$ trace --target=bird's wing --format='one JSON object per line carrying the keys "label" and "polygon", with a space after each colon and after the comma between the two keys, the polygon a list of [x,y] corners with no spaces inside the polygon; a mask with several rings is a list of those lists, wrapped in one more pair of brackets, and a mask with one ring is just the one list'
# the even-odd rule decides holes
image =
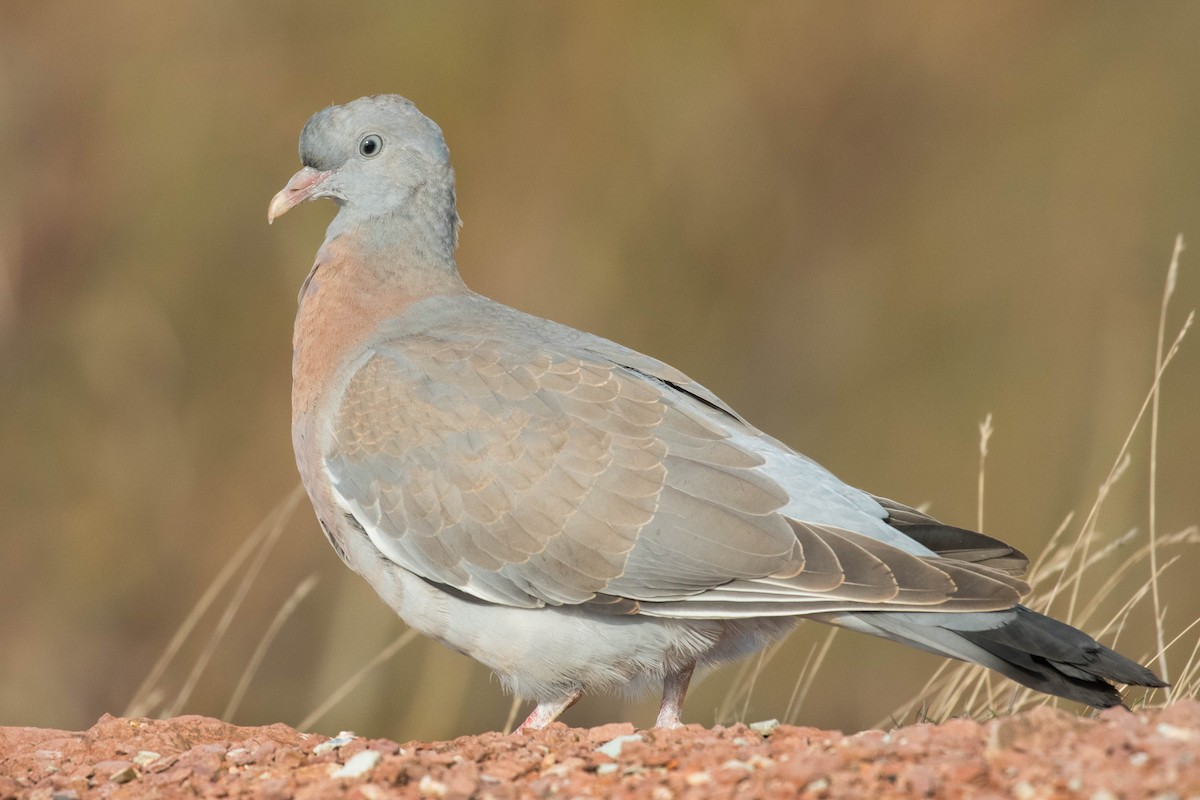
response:
{"label": "bird's wing", "polygon": [[451,336],[411,331],[377,344],[362,357],[343,388],[324,455],[324,467],[340,505],[383,556],[426,579],[489,602],[525,607],[586,603],[624,613],[715,617],[805,613],[847,608],[1001,608],[1016,602],[1021,584],[992,569],[938,558],[931,550],[883,523],[886,513],[873,499],[843,484],[815,464],[749,427],[710,393],[656,361],[631,359],[623,348],[558,346],[471,333]]}
{"label": "bird's wing", "polygon": [[943,557],[987,566],[1017,577],[1025,576],[1028,566],[1028,558],[1024,553],[1002,541],[978,532],[947,525],[920,511],[885,498],[873,497],[887,512],[886,523]]}

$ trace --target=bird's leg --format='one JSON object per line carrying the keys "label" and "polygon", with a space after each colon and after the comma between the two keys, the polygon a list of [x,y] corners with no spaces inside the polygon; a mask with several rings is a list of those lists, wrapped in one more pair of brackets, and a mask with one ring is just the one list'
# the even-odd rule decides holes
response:
{"label": "bird's leg", "polygon": [[684,700],[695,666],[694,661],[682,669],[666,674],[663,681],[663,694],[660,709],[655,726],[661,728],[677,728],[683,726],[680,717]]}
{"label": "bird's leg", "polygon": [[581,697],[583,691],[578,689],[570,693],[554,700],[548,701],[540,701],[532,712],[518,728],[517,732],[528,730],[539,730],[544,728],[554,721]]}

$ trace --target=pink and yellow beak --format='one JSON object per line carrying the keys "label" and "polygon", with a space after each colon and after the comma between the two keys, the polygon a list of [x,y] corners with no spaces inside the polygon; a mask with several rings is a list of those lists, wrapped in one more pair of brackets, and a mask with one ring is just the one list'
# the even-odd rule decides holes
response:
{"label": "pink and yellow beak", "polygon": [[330,175],[331,171],[321,171],[311,167],[304,167],[293,175],[285,187],[272,198],[268,208],[268,220],[269,224],[295,206],[310,198],[319,185]]}

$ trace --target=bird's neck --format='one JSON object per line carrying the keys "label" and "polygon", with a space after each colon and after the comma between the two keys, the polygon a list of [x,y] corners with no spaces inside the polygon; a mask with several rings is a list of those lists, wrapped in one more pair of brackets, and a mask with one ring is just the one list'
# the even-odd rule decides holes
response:
{"label": "bird's neck", "polygon": [[390,250],[379,250],[376,241],[365,247],[363,240],[347,232],[326,240],[301,290],[293,340],[293,416],[311,412],[320,403],[322,387],[330,386],[331,372],[352,351],[360,349],[377,333],[384,322],[399,317],[416,301],[439,295],[470,294],[453,264],[421,260],[411,248],[400,247]]}
{"label": "bird's neck", "polygon": [[452,172],[429,180],[402,194],[389,194],[392,204],[386,205],[373,198],[362,206],[343,204],[327,231],[326,246],[336,240],[352,243],[365,262],[388,265],[404,264],[407,269],[458,274],[454,258],[459,224]]}

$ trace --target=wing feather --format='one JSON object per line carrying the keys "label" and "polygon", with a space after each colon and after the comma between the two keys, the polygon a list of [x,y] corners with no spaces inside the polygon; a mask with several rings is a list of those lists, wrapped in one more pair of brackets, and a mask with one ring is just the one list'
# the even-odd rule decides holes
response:
{"label": "wing feather", "polygon": [[[911,509],[855,492],[804,459],[803,469],[823,477],[813,485],[795,485],[773,467],[771,458],[803,458],[754,430],[707,390],[660,363],[593,338],[583,347],[547,347],[548,336],[477,337],[469,334],[453,337],[413,331],[384,340],[348,377],[324,451],[324,465],[337,499],[384,557],[429,580],[489,602],[526,607],[550,604],[587,604],[603,613],[637,613],[686,618],[738,618],[860,609],[979,610],[1011,606],[1024,585],[1000,569],[1015,563],[1012,549],[987,537],[936,533],[937,522]],[[814,508],[838,524],[798,518],[791,508]],[[797,493],[816,493],[797,506]]]}

